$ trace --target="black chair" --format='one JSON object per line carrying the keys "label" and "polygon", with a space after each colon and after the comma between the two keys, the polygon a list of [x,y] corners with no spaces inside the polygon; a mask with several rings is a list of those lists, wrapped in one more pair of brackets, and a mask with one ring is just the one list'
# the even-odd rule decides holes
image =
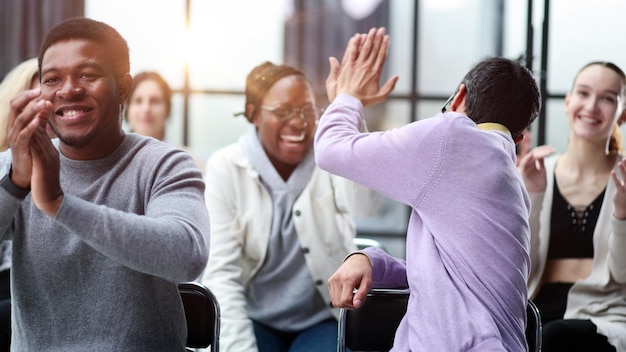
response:
{"label": "black chair", "polygon": [[341,309],[338,328],[338,352],[345,352],[347,348],[353,351],[389,351],[392,347],[396,329],[406,311],[409,294],[409,289],[374,289],[370,290],[361,307],[354,310]]}
{"label": "black chair", "polygon": [[179,292],[184,306],[188,334],[186,347],[191,348],[204,348],[211,347],[210,351],[219,352],[220,314],[220,309],[216,298],[208,288],[201,284],[194,282],[178,283]]}
{"label": "black chair", "polygon": [[536,305],[529,298],[528,302],[526,312],[527,310],[527,316],[526,337],[529,349],[530,352],[540,352],[542,343],[542,326],[540,313]]}
{"label": "black chair", "polygon": [[[354,352],[359,351],[388,351],[392,348],[396,330],[406,311],[409,295],[409,289],[371,289],[361,307],[353,310],[341,309],[338,326],[338,352],[345,352],[347,348]],[[542,328],[540,314],[535,304],[529,299],[527,307],[527,318],[526,337],[530,352],[540,352]]]}

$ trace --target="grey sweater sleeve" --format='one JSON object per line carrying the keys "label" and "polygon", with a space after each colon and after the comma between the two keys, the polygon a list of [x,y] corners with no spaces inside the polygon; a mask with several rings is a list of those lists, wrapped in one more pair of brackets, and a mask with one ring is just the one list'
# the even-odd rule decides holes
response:
{"label": "grey sweater sleeve", "polygon": [[[196,279],[206,265],[209,239],[209,219],[204,200],[204,184],[200,171],[187,153],[156,140],[128,134],[116,151],[102,158],[93,160],[72,160],[60,153],[60,182],[65,196],[55,217],[51,217],[34,206],[30,194],[22,200],[0,186],[0,234],[12,238],[11,282],[13,311],[12,348],[22,351],[56,350],[125,351],[143,350],[158,351],[184,351],[184,315],[176,283]],[[10,155],[0,152],[0,170],[10,162]]]}
{"label": "grey sweater sleeve", "polygon": [[16,197],[12,195],[6,190],[0,186],[0,240],[4,240],[11,239],[12,234],[13,230],[13,221],[15,214],[18,210],[23,201],[23,199]]}
{"label": "grey sweater sleeve", "polygon": [[106,256],[132,269],[148,274],[161,277],[174,282],[193,281],[200,275],[206,264],[208,257],[207,250],[208,238],[204,239],[205,229],[209,228],[207,214],[202,214],[203,208],[189,201],[182,202],[177,200],[174,192],[172,196],[165,196],[161,199],[152,200],[154,210],[145,215],[128,213],[101,205],[94,204],[70,195],[66,195],[55,220],[71,232],[79,236],[86,243]]}
{"label": "grey sweater sleeve", "polygon": [[[201,173],[188,153],[165,144],[128,139],[112,156],[96,161],[73,161],[62,157],[61,168],[61,185],[65,194],[61,207],[53,221],[91,247],[105,256],[131,269],[175,282],[194,280],[200,275],[207,263],[210,227],[208,214],[204,200],[204,183]],[[22,232],[26,226],[31,234],[44,234],[54,230],[44,214],[35,208],[29,196],[22,200],[0,186],[0,240],[13,238],[17,225]],[[7,171],[10,165],[10,153],[0,153],[0,166]]]}
{"label": "grey sweater sleeve", "polygon": [[0,175],[0,240],[10,239],[13,231],[13,220],[16,213],[23,202],[24,198],[29,192],[16,187],[10,180],[10,167],[9,152],[0,153],[0,165],[4,171]]}
{"label": "grey sweater sleeve", "polygon": [[[86,164],[67,161],[62,173],[62,184],[65,194],[64,199],[54,221],[97,251],[119,263],[134,270],[176,282],[195,280],[202,272],[208,259],[209,229],[209,219],[204,200],[204,185],[201,172],[187,153],[162,144],[134,145],[119,159],[105,167],[100,164]],[[38,222],[31,221],[31,231],[37,231]]]}

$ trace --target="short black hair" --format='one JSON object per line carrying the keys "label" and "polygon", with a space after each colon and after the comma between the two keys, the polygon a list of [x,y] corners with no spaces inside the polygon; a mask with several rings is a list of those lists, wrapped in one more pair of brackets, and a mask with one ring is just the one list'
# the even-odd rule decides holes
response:
{"label": "short black hair", "polygon": [[38,56],[39,74],[41,78],[42,59],[47,49],[54,44],[60,41],[75,39],[83,39],[92,40],[101,44],[105,47],[105,51],[109,54],[113,67],[113,71],[116,79],[130,72],[130,68],[129,49],[126,40],[121,36],[117,30],[105,23],[84,17],[75,17],[63,21],[51,29],[44,39],[40,47]]}
{"label": "short black hair", "polygon": [[508,128],[514,139],[523,134],[524,130],[536,119],[541,108],[541,94],[531,71],[520,63],[516,61],[501,57],[493,57],[481,61],[468,72],[462,82],[466,88],[466,94],[465,103],[467,116],[477,123],[492,122],[499,123]]}

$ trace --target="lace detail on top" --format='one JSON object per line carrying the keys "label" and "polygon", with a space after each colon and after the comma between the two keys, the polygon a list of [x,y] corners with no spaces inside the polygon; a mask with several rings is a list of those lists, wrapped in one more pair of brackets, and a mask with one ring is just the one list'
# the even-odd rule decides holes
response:
{"label": "lace detail on top", "polygon": [[577,207],[573,206],[567,202],[561,193],[555,178],[550,229],[550,241],[548,255],[548,259],[569,258],[593,258],[593,234],[604,196],[606,188],[595,198],[593,202],[586,207]]}

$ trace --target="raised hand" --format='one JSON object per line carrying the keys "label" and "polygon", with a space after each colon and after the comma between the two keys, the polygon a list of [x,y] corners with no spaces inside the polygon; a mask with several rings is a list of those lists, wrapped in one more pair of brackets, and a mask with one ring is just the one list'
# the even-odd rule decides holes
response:
{"label": "raised hand", "polygon": [[24,91],[11,101],[7,133],[7,138],[12,155],[11,176],[11,180],[17,187],[26,188],[30,187],[32,168],[31,139],[36,130],[42,126],[45,128],[48,115],[51,114],[52,105],[49,101],[38,99],[40,92],[40,88]]}
{"label": "raised hand", "polygon": [[367,107],[384,101],[394,88],[399,76],[392,76],[381,88],[379,84],[388,49],[389,39],[384,27],[371,29],[367,34],[356,34],[349,41],[341,65],[335,57],[329,58],[330,64],[330,71],[326,83],[327,95],[331,103],[338,94],[347,93],[361,100],[362,104]]}
{"label": "raised hand", "polygon": [[624,159],[619,162],[618,167],[620,176],[619,177],[615,171],[611,171],[611,176],[616,187],[616,191],[613,197],[614,207],[614,217],[619,220],[625,220],[626,218],[626,159]]}
{"label": "raised hand", "polygon": [[527,190],[530,193],[537,193],[545,191],[547,184],[547,178],[544,163],[544,158],[556,152],[552,146],[543,145],[535,148],[525,155],[520,161],[518,167],[521,174]]}
{"label": "raised hand", "polygon": [[[360,307],[371,287],[372,283],[372,268],[369,258],[363,254],[358,253],[350,256],[344,262],[332,276],[328,280],[328,284],[331,301],[334,307],[352,309]],[[356,292],[353,291],[357,288]]]}

